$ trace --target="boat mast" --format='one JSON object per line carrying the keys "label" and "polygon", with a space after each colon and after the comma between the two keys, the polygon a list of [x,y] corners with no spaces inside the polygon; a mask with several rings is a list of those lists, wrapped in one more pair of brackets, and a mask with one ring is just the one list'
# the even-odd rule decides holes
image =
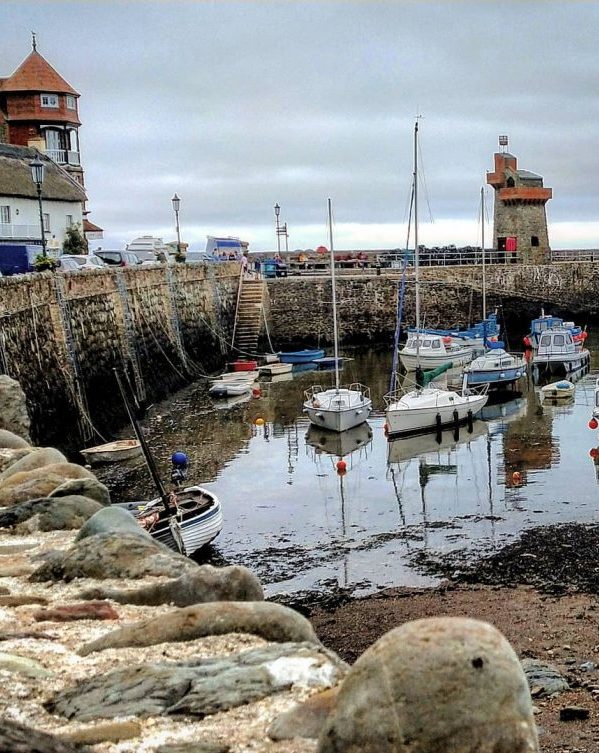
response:
{"label": "boat mast", "polygon": [[415,306],[416,328],[416,354],[418,367],[420,367],[419,357],[420,353],[420,302],[419,279],[419,260],[418,237],[418,118],[416,118],[414,130],[414,153],[413,186],[414,208],[414,236],[415,252],[414,259],[415,281]]}
{"label": "boat mast", "polygon": [[333,318],[334,340],[335,377],[335,388],[338,393],[339,390],[339,368],[338,345],[337,313],[336,300],[335,268],[332,221],[332,210],[331,199],[328,197],[328,210],[329,232],[330,253],[331,273],[332,296]]}
{"label": "boat mast", "polygon": [[485,206],[484,187],[481,187],[481,232],[482,236],[481,240],[482,258],[482,313],[483,321],[487,319],[486,306],[486,274],[485,231]]}

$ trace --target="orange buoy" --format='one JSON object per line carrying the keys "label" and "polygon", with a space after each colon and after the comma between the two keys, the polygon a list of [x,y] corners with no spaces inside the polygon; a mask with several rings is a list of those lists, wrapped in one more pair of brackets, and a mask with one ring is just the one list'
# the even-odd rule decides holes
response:
{"label": "orange buoy", "polygon": [[512,475],[512,481],[516,484],[520,483],[522,479],[521,473],[518,471],[514,471]]}
{"label": "orange buoy", "polygon": [[261,397],[261,389],[258,387],[254,387],[252,390],[252,395],[254,398],[258,398]]}
{"label": "orange buoy", "polygon": [[340,474],[345,474],[347,470],[347,466],[346,462],[342,459],[339,459],[336,465],[337,471]]}
{"label": "orange buoy", "polygon": [[389,431],[389,427],[387,423],[384,423],[383,428],[385,435],[388,435]]}
{"label": "orange buoy", "polygon": [[255,425],[258,426],[263,426],[265,423],[264,419],[260,417],[255,419]]}

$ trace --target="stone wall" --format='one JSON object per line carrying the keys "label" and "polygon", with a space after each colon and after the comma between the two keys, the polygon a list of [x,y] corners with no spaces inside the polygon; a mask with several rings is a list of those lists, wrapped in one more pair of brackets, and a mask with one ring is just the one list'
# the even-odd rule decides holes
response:
{"label": "stone wall", "polygon": [[126,376],[140,403],[157,400],[201,375],[222,367],[231,335],[237,291],[239,269],[237,263],[214,266],[190,264],[80,272],[63,275],[49,273],[0,279],[0,369],[19,381],[25,391],[31,416],[34,441],[73,449],[83,441],[101,441],[92,433],[88,416],[99,431],[108,437],[124,420],[123,404],[118,392],[113,369],[117,369]]}

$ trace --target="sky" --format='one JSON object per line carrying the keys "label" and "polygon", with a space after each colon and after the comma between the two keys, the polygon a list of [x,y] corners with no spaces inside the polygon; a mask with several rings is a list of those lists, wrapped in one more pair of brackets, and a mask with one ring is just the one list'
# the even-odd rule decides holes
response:
{"label": "sky", "polygon": [[[506,134],[519,167],[540,174],[554,195],[547,205],[550,245],[554,248],[599,248],[599,67],[596,56],[599,3],[574,0],[378,1],[213,0],[121,1],[2,0],[0,7],[0,76],[10,75],[31,50],[31,30],[37,33],[38,50],[79,93],[80,141],[91,220],[104,228],[103,248],[120,248],[143,233],[172,240],[176,237],[171,198],[176,191],[181,200],[181,239],[202,250],[207,235],[238,236],[248,241],[253,252],[276,249],[274,204],[281,205],[280,222],[287,222],[290,251],[327,244],[326,201],[333,199],[335,249],[404,248],[412,174],[412,137],[415,116],[420,115],[420,242],[429,246],[481,244],[480,191],[498,146],[498,135]],[[493,189],[487,188],[486,207],[492,223]]]}

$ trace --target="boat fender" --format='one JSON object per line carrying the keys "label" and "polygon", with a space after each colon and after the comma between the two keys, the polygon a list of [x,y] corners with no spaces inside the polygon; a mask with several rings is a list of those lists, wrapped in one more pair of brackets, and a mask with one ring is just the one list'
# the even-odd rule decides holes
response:
{"label": "boat fender", "polygon": [[455,428],[458,429],[459,425],[459,415],[457,409],[455,409],[453,413],[453,419]]}
{"label": "boat fender", "polygon": [[442,424],[441,417],[440,413],[437,413],[435,419],[436,426],[437,432],[441,433],[441,428]]}
{"label": "boat fender", "polygon": [[471,433],[473,432],[473,415],[471,410],[468,410],[467,415],[467,424],[468,432]]}

